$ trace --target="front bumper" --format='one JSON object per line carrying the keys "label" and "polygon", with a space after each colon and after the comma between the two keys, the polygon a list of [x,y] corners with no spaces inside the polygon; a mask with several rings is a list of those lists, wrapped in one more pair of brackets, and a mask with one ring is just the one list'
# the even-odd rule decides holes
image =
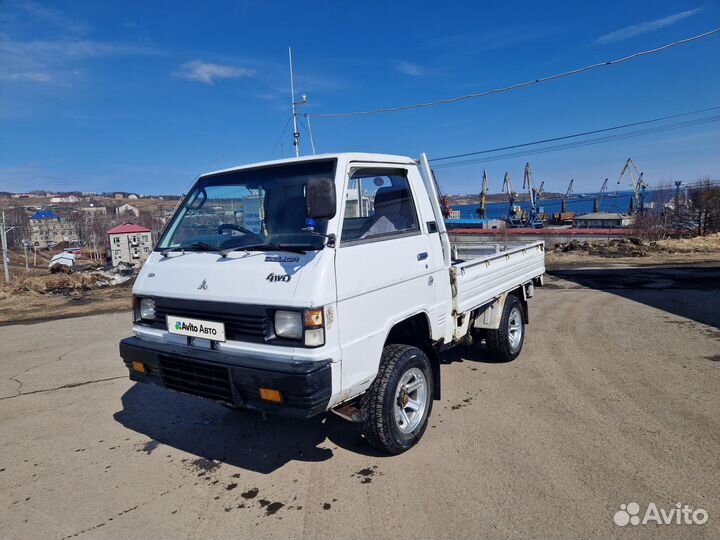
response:
{"label": "front bumper", "polygon": [[[300,361],[278,364],[257,358],[233,355],[218,351],[145,341],[130,336],[119,343],[120,354],[129,370],[131,380],[159,385],[171,389],[240,407],[296,418],[308,418],[326,410],[332,393],[331,370],[330,360],[312,361]],[[260,387],[280,390],[284,401],[280,404],[261,400],[259,392]],[[133,361],[143,363],[145,373],[140,373],[132,368]]]}

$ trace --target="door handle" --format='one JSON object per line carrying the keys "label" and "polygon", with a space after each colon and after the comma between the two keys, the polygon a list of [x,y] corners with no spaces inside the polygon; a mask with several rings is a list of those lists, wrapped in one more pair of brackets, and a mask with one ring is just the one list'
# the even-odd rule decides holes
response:
{"label": "door handle", "polygon": [[422,252],[417,255],[417,260],[419,261],[426,260],[428,257],[428,253],[426,252]]}

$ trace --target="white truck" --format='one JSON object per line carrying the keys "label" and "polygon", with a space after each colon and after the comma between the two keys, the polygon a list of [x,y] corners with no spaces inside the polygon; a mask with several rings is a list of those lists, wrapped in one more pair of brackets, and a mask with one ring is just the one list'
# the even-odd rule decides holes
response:
{"label": "white truck", "polygon": [[120,352],[133,380],[157,384],[166,388],[215,400],[230,406],[306,419],[328,410],[361,424],[368,443],[394,454],[411,448],[425,432],[434,400],[440,397],[440,352],[472,338],[486,341],[487,354],[503,362],[515,359],[522,349],[528,315],[527,302],[544,275],[544,242],[521,244],[450,245],[432,173],[424,153],[419,160],[399,156],[361,153],[337,153],[267,162],[202,174],[179,205],[141,271],[133,288],[134,336],[120,341]]}

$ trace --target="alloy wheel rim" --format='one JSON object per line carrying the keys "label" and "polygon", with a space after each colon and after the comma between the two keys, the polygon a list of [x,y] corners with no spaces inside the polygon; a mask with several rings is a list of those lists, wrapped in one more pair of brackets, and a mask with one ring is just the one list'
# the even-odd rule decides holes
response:
{"label": "alloy wheel rim", "polygon": [[520,346],[522,339],[523,326],[522,321],[522,315],[520,311],[517,307],[513,307],[509,315],[508,322],[508,337],[510,346],[513,351],[516,351]]}
{"label": "alloy wheel rim", "polygon": [[425,414],[428,395],[427,381],[423,372],[418,368],[411,368],[403,374],[398,384],[395,395],[394,408],[394,416],[397,427],[403,433],[409,433],[415,430],[421,423]]}

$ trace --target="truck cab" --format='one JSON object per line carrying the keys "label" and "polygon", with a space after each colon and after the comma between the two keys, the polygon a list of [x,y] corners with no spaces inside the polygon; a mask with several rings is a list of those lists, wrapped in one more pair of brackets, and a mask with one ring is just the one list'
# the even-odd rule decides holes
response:
{"label": "truck cab", "polygon": [[[329,410],[362,424],[367,441],[393,454],[405,451],[421,438],[440,386],[438,352],[472,335],[482,336],[496,354],[515,357],[521,351],[528,300],[544,272],[543,243],[509,249],[481,248],[481,265],[461,259],[449,242],[427,160],[390,155],[347,153],[304,157],[232,168],[201,175],[179,205],[138,276],[133,291],[133,336],[120,342],[120,352],[133,380],[150,383],[239,407],[305,419]],[[516,330],[511,341],[509,304]]]}

